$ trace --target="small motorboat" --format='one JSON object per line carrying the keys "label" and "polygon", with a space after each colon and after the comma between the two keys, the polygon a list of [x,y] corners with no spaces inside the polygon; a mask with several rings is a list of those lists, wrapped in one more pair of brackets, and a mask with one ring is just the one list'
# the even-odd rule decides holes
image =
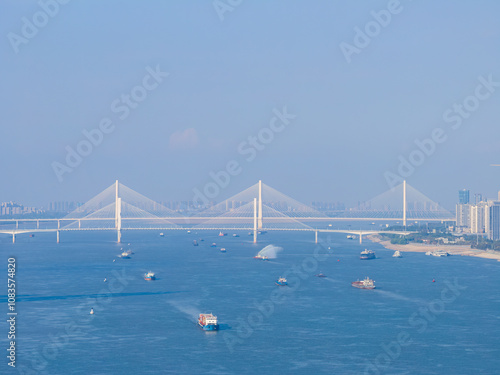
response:
{"label": "small motorboat", "polygon": [[279,277],[279,278],[275,283],[280,286],[284,286],[288,285],[287,279],[283,277]]}

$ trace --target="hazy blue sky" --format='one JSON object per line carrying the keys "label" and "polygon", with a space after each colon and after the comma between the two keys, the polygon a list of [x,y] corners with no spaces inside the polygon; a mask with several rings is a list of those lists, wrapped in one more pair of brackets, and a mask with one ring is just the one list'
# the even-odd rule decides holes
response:
{"label": "hazy blue sky", "polygon": [[[12,200],[41,206],[52,200],[75,200],[84,201],[118,180],[155,200],[185,200],[193,198],[193,187],[202,190],[211,179],[208,173],[225,169],[230,160],[238,161],[241,170],[214,200],[221,200],[260,180],[307,204],[314,200],[343,201],[349,205],[388,190],[385,172],[398,174],[399,156],[407,159],[417,147],[415,141],[430,137],[435,128],[443,128],[442,141],[407,178],[409,183],[433,199],[453,208],[458,189],[466,187],[494,198],[500,186],[500,170],[488,165],[500,162],[500,84],[475,89],[482,83],[477,77],[500,82],[500,1],[401,1],[397,7],[390,1],[244,1],[219,17],[212,1],[122,1],[74,0],[49,10],[54,14],[45,18],[37,1],[0,1],[2,75],[1,94],[0,201]],[[53,169],[54,161],[65,165],[66,147],[76,148],[85,138],[81,131],[95,129],[108,117],[114,128],[60,183]],[[137,89],[137,95],[146,92],[148,96],[127,115],[111,105],[144,81],[148,67],[157,68],[170,74],[152,90]],[[295,116],[251,161],[247,137],[258,135],[284,107]],[[342,42],[355,46],[356,28],[367,29],[374,37],[347,60],[341,48]],[[12,42],[13,34],[23,39],[23,17],[42,26],[35,33],[24,25],[25,42]],[[459,120],[447,111],[466,100],[469,111]],[[377,30],[373,13],[389,8],[395,9],[390,21],[382,17]],[[150,89],[155,81],[147,80]]]}

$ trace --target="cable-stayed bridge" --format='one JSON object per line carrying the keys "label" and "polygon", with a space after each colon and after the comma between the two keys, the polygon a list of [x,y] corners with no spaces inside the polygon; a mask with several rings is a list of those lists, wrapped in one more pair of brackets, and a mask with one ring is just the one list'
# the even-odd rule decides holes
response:
{"label": "cable-stayed bridge", "polygon": [[[53,219],[6,219],[0,220],[4,227],[0,232],[11,234],[14,243],[17,234],[36,232],[56,232],[58,243],[61,231],[114,230],[117,234],[117,241],[121,242],[122,231],[130,230],[216,230],[220,231],[243,230],[252,232],[255,243],[260,231],[313,231],[317,242],[318,232],[337,232],[358,235],[361,243],[363,235],[378,233],[381,230],[353,230],[317,229],[312,226],[316,222],[338,220],[401,220],[405,228],[408,220],[416,221],[455,220],[452,214],[404,182],[400,185],[354,208],[341,212],[334,217],[329,216],[295,200],[260,181],[247,189],[205,210],[190,216],[184,216],[144,196],[116,181],[115,183],[63,218]],[[388,233],[407,235],[409,231],[382,231]]]}

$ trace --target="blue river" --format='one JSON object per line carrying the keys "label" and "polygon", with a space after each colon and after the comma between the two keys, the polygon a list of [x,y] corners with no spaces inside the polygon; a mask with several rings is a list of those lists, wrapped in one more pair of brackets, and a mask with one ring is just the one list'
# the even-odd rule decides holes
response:
{"label": "blue river", "polygon": [[[18,236],[16,245],[6,236],[0,238],[1,254],[0,263],[7,279],[7,258],[16,258],[16,369],[9,367],[4,356],[1,373],[24,374],[401,374],[500,374],[500,288],[496,288],[500,273],[500,262],[470,257],[432,257],[419,253],[403,253],[403,258],[392,258],[393,252],[367,240],[363,244],[346,238],[345,234],[319,234],[319,244],[314,244],[314,234],[310,232],[270,232],[260,235],[256,245],[246,231],[232,232],[220,238],[217,231],[166,231],[162,238],[157,231],[124,232],[121,245],[116,243],[116,234],[109,232],[62,232],[61,243],[56,244],[54,233]],[[206,333],[196,324],[199,313],[212,313],[219,318],[220,331]],[[269,244],[282,247],[275,260],[261,261],[252,257]],[[376,290],[361,290],[352,287],[350,282],[368,277],[375,280]],[[366,248],[376,251],[377,259],[360,261],[359,253]],[[1,336],[4,354],[9,347],[5,319]],[[5,317],[7,313],[7,288],[6,284],[0,291]],[[274,283],[280,275],[288,278],[289,286],[280,287]],[[145,281],[142,276],[149,271],[155,272],[157,281]],[[118,258],[123,249],[134,251],[130,259]],[[328,277],[315,277],[320,271]],[[200,246],[192,246],[195,238]]]}

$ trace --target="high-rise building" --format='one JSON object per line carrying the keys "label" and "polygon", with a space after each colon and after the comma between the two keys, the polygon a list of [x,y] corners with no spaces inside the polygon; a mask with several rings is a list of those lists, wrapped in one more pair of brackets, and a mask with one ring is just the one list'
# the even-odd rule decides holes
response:
{"label": "high-rise building", "polygon": [[457,227],[469,227],[470,222],[469,221],[470,205],[468,204],[457,204],[456,207],[456,223]]}
{"label": "high-rise building", "polygon": [[500,240],[500,201],[488,201],[487,213],[485,216],[486,221],[485,226],[486,231],[488,239],[496,241],[496,240]]}
{"label": "high-rise building", "polygon": [[469,196],[470,198],[470,190],[464,189],[463,189],[459,191],[459,204],[468,204],[470,201]]}
{"label": "high-rise building", "polygon": [[488,207],[486,202],[481,202],[476,205],[471,205],[469,209],[469,213],[470,233],[484,233],[485,231],[486,215],[488,211]]}

